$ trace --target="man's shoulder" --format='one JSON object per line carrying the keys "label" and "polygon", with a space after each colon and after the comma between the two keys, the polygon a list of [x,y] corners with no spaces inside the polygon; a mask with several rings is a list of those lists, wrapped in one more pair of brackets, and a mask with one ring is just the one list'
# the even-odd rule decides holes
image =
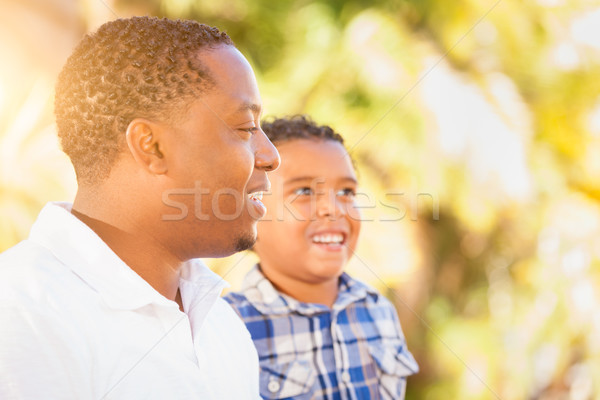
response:
{"label": "man's shoulder", "polygon": [[254,349],[250,335],[243,321],[236,312],[238,311],[231,307],[224,299],[220,297],[216,301],[207,316],[202,329],[205,333],[218,336],[220,340],[227,343],[231,346],[241,349]]}
{"label": "man's shoulder", "polygon": [[38,306],[48,310],[52,308],[61,309],[61,298],[68,302],[74,295],[74,289],[79,286],[86,286],[71,270],[59,260],[46,248],[30,240],[25,240],[0,254],[0,302],[5,307],[16,306],[20,308]]}
{"label": "man's shoulder", "polygon": [[11,247],[0,253],[0,265],[5,264],[9,260],[17,259],[21,259],[25,256],[37,250],[42,250],[43,248],[35,243],[27,239],[26,239]]}
{"label": "man's shoulder", "polygon": [[217,298],[212,310],[210,311],[214,311],[218,314],[223,314],[228,320],[231,316],[235,316],[235,319],[239,320],[239,316],[238,318],[234,313],[236,308],[232,308],[232,304],[227,298],[228,295],[221,297]]}
{"label": "man's shoulder", "polygon": [[31,280],[46,279],[66,271],[65,267],[57,260],[49,250],[29,240],[25,240],[8,249],[0,254],[0,285],[6,286],[19,283],[23,283]]}

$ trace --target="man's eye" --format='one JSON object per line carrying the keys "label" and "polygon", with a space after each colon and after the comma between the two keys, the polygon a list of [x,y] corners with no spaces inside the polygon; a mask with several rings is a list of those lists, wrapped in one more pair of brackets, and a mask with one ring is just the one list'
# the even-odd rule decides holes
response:
{"label": "man's eye", "polygon": [[352,198],[354,197],[356,193],[354,189],[352,188],[346,188],[339,190],[337,193],[338,196],[343,196],[347,197]]}
{"label": "man's eye", "polygon": [[249,128],[241,128],[238,130],[243,131],[252,134],[254,134],[260,128],[256,127],[253,127]]}
{"label": "man's eye", "polygon": [[295,189],[293,193],[296,195],[300,196],[307,195],[311,195],[312,193],[312,189],[308,187],[300,187],[302,188]]}

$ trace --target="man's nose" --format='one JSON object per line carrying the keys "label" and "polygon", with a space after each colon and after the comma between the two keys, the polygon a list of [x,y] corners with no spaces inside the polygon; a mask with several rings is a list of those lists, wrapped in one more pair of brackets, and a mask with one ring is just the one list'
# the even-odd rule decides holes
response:
{"label": "man's nose", "polygon": [[255,168],[267,171],[276,170],[280,164],[280,157],[278,152],[274,145],[268,138],[261,128],[255,135],[257,141],[255,155]]}

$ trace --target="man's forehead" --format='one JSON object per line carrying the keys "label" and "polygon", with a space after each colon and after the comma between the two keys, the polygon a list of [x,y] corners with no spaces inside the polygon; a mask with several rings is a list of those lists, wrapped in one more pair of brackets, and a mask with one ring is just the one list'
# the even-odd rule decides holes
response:
{"label": "man's forehead", "polygon": [[261,115],[262,107],[260,96],[254,93],[247,93],[237,92],[217,86],[215,86],[198,98],[206,106],[216,111],[218,110],[220,114],[232,116],[245,115],[249,113],[253,115]]}
{"label": "man's forehead", "polygon": [[262,109],[262,105],[252,68],[242,54],[234,46],[218,46],[220,47],[202,51],[199,55],[204,66],[215,84],[206,92],[204,97],[208,103],[217,107],[225,115],[235,115],[248,114],[259,115]]}

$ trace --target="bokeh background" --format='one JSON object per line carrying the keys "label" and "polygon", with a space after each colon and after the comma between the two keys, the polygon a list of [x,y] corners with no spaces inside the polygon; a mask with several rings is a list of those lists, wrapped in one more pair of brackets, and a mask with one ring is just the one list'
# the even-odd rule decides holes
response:
{"label": "bokeh background", "polygon": [[[142,14],[195,19],[225,29],[255,68],[267,115],[310,113],[317,122],[330,124],[345,136],[359,169],[364,222],[360,244],[348,271],[381,290],[397,306],[410,348],[421,366],[421,373],[409,379],[407,399],[600,399],[600,87],[600,3],[596,0],[346,0],[323,1],[223,0],[2,0],[0,35],[0,252],[24,238],[45,201],[72,199],[77,188],[69,161],[58,148],[52,114],[53,85],[58,71],[82,35],[110,19]],[[255,258],[245,253],[207,262],[236,288]]]}

